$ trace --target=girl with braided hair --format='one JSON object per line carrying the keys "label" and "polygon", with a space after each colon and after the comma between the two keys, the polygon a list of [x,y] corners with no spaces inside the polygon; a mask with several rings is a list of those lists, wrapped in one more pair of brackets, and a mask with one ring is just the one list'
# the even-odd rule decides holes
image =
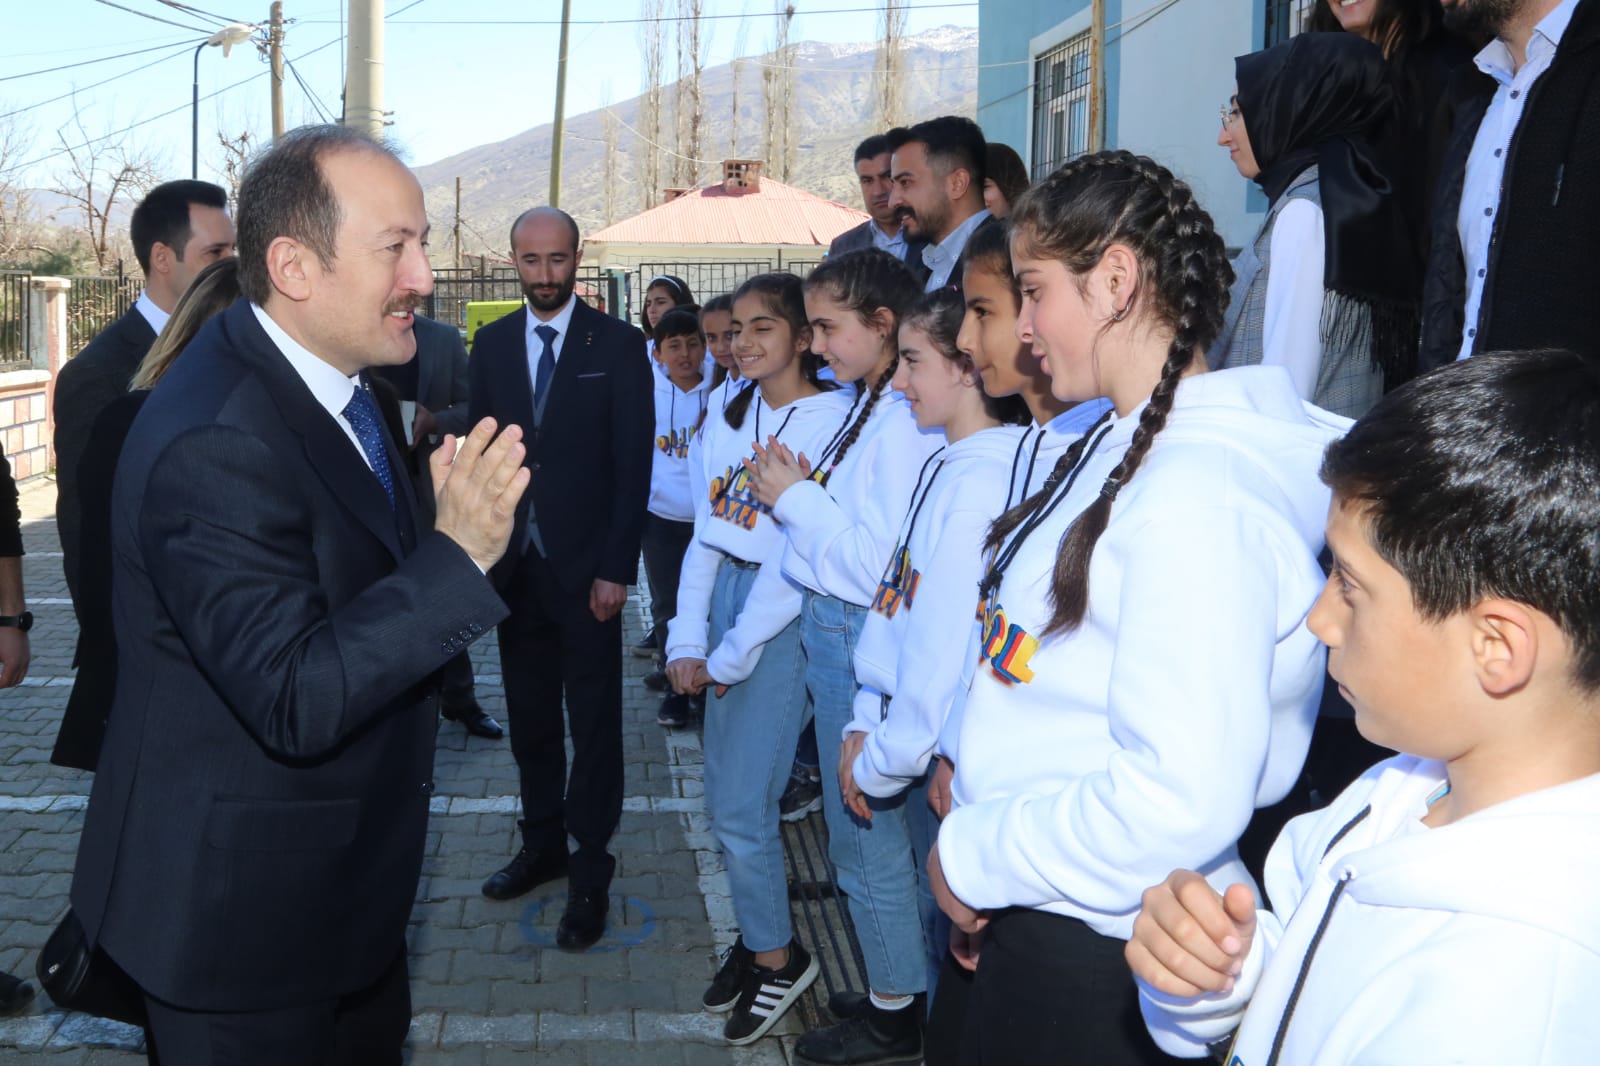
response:
{"label": "girl with braided hair", "polygon": [[805,299],[815,352],[825,358],[840,384],[855,384],[855,406],[824,449],[806,457],[776,441],[750,464],[755,492],[786,530],[783,574],[804,591],[800,636],[807,662],[805,681],[813,702],[822,776],[823,809],[830,835],[830,852],[862,946],[871,996],[853,1001],[873,1026],[818,1030],[804,1036],[796,1048],[800,1061],[831,1063],[883,1061],[888,1053],[915,1056],[921,1046],[913,997],[926,991],[926,950],[917,904],[917,877],[907,829],[906,795],[873,803],[871,821],[846,810],[838,776],[840,748],[857,690],[851,659],[927,457],[944,444],[942,432],[921,430],[907,402],[891,385],[899,362],[898,326],[921,295],[921,288],[900,259],[870,248],[822,263],[806,280]]}
{"label": "girl with braided hair", "polygon": [[942,980],[933,1025],[961,1030],[961,1062],[1167,1062],[1144,1029],[1123,949],[1144,891],[1180,859],[1223,886],[1248,877],[1234,847],[1254,808],[1281,799],[1299,775],[1321,688],[1323,651],[1303,622],[1323,580],[1316,559],[1329,495],[1316,476],[1323,448],[1349,423],[1303,403],[1282,366],[1205,373],[1204,351],[1221,327],[1231,276],[1221,238],[1187,186],[1148,158],[1108,151],[1075,160],[1023,196],[1013,215],[1012,259],[1024,299],[1016,331],[1047,364],[1055,395],[1067,401],[1109,397],[1113,408],[1058,460],[1041,490],[1002,517],[990,533],[992,557],[979,589],[983,622],[980,664],[959,718],[951,809],[928,861],[929,882],[952,925],[953,962],[975,972],[970,986]]}

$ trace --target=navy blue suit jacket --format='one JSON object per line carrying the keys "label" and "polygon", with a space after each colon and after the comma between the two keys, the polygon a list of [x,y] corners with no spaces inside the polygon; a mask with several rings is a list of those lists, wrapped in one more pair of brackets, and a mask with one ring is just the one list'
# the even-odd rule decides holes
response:
{"label": "navy blue suit jacket", "polygon": [[468,555],[440,533],[416,530],[410,486],[398,476],[399,514],[336,420],[319,405],[242,300],[207,324],[146,400],[126,440],[112,496],[113,602],[119,665],[114,702],[82,834],[71,899],[88,932],[149,994],[184,1008],[227,1011],[264,1009],[331,998],[369,986],[401,951],[423,855],[437,717],[436,670],[506,614],[504,605]]}

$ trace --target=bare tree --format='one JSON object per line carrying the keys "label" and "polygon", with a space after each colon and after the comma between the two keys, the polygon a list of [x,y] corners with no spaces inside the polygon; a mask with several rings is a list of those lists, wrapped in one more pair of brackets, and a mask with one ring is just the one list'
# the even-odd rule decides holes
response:
{"label": "bare tree", "polygon": [[671,182],[674,187],[682,187],[687,185],[688,168],[686,159],[688,70],[690,63],[688,56],[688,34],[685,22],[685,0],[675,0],[675,75],[673,86],[672,156],[670,162]]}
{"label": "bare tree", "polygon": [[638,118],[641,143],[636,158],[645,209],[654,206],[661,187],[660,149],[662,121],[663,69],[665,25],[663,20],[664,0],[642,0],[641,13],[646,91],[641,98]]}
{"label": "bare tree", "polygon": [[602,185],[604,192],[604,222],[607,227],[616,220],[616,195],[618,180],[618,147],[619,125],[616,114],[609,103],[602,109],[602,117],[604,136],[604,164]]}
{"label": "bare tree", "polygon": [[903,0],[885,0],[880,20],[881,33],[877,55],[876,93],[878,129],[886,130],[902,125],[904,116],[902,87],[903,81],[903,65],[902,42],[906,25],[907,11]]}
{"label": "bare tree", "polygon": [[794,54],[789,38],[792,22],[796,12],[794,4],[779,0],[780,6],[777,11],[776,46],[774,50],[778,140],[776,158],[771,161],[778,171],[778,180],[789,181],[795,162],[795,134],[793,110],[794,84]]}
{"label": "bare tree", "polygon": [[686,158],[687,181],[681,184],[692,187],[698,185],[698,171],[702,148],[701,130],[704,114],[704,99],[702,79],[708,41],[701,36],[703,0],[679,0],[680,26],[680,38],[686,45],[685,51],[691,64],[687,91],[688,113],[686,121],[687,132],[681,152]]}
{"label": "bare tree", "polygon": [[239,186],[244,176],[244,172],[254,155],[259,138],[252,130],[245,129],[232,138],[217,130],[217,136],[223,155],[223,172],[228,193],[230,212],[237,212]]}
{"label": "bare tree", "polygon": [[17,264],[22,251],[35,250],[36,234],[32,231],[36,228],[29,191],[19,181],[18,172],[26,146],[32,143],[31,132],[9,116],[0,120],[0,266]]}
{"label": "bare tree", "polygon": [[111,229],[111,222],[120,207],[136,202],[157,183],[158,169],[151,159],[132,147],[125,134],[92,136],[84,125],[81,112],[75,109],[71,126],[74,134],[69,138],[65,130],[56,132],[68,161],[55,191],[70,202],[80,216],[79,223],[86,235],[98,269],[103,273],[122,256],[113,241],[122,234]]}

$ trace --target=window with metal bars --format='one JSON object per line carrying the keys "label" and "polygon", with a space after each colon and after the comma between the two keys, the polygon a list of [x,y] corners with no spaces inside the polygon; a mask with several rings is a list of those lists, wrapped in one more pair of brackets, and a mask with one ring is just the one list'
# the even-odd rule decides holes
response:
{"label": "window with metal bars", "polygon": [[1032,178],[1036,181],[1047,176],[1068,161],[1086,152],[1089,148],[1091,67],[1089,31],[1084,31],[1035,58],[1032,163]]}
{"label": "window with metal bars", "polygon": [[1326,0],[1265,0],[1265,30],[1263,47],[1269,47],[1283,42],[1309,28],[1311,16],[1316,4]]}

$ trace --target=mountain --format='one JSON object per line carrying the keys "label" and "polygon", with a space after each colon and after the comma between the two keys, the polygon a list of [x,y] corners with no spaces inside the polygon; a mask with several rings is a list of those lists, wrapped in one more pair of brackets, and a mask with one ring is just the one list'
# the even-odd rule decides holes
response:
{"label": "mountain", "polygon": [[[790,46],[788,63],[794,67],[793,114],[796,125],[794,163],[786,183],[843,203],[860,204],[852,163],[854,146],[876,130],[874,92],[877,47],[875,43],[836,45],[801,42]],[[463,248],[469,253],[503,254],[508,225],[523,208],[545,202],[549,183],[551,125],[547,123],[492,144],[480,146],[416,169],[427,196],[436,259],[450,254],[449,232],[454,219],[454,179],[462,178]],[[687,185],[703,184],[721,176],[716,164],[723,158],[761,158],[764,120],[763,71],[776,60],[772,53],[705,69],[701,78],[704,102],[700,158],[709,161]],[[945,27],[903,39],[903,94],[908,122],[943,114],[975,114],[977,78],[977,29]],[[562,204],[588,233],[607,224],[604,181],[609,179],[603,107],[567,118],[562,164]],[[617,156],[609,168],[614,187],[613,222],[639,212],[644,205],[634,153],[643,143],[637,135],[641,97],[615,104]],[[671,148],[673,86],[662,89],[663,133],[657,140]],[[671,186],[670,157],[663,156],[661,186]],[[738,67],[737,116],[734,112],[734,67]],[[730,142],[737,122],[737,149]],[[769,160],[767,174],[780,176]]]}

